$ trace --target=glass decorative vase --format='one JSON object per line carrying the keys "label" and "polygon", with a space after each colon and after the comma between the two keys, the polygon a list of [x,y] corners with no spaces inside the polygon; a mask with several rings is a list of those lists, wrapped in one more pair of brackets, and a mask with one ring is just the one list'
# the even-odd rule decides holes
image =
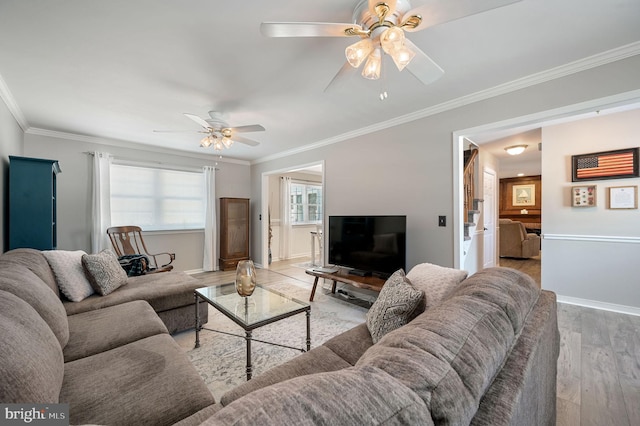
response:
{"label": "glass decorative vase", "polygon": [[251,296],[255,288],[256,284],[256,273],[254,265],[251,260],[243,260],[238,262],[236,272],[236,279],[235,283],[237,292],[240,296],[245,297]]}

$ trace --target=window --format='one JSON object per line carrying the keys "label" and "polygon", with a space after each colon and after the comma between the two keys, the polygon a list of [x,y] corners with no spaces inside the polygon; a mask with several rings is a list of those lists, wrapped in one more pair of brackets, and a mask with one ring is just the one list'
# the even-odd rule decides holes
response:
{"label": "window", "polygon": [[204,228],[205,201],[203,172],[193,172],[120,164],[112,164],[110,171],[111,197],[111,221],[113,226],[138,225],[144,230],[171,230],[200,229]]}
{"label": "window", "polygon": [[309,184],[297,182],[292,182],[290,187],[291,203],[291,224],[314,223],[319,223],[322,219],[322,186],[317,184]]}

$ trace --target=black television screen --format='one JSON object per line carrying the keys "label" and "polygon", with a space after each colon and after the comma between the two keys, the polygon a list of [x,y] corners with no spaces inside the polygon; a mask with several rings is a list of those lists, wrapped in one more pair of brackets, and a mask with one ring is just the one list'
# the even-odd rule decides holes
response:
{"label": "black television screen", "polygon": [[334,265],[358,270],[359,274],[364,273],[387,277],[400,268],[405,269],[406,259],[406,216],[329,216],[328,227],[328,257],[329,263]]}

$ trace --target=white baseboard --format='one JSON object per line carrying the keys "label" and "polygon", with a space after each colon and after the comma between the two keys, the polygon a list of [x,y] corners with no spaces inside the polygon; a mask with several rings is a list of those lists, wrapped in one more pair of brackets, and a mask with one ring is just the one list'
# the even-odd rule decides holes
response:
{"label": "white baseboard", "polygon": [[558,303],[561,303],[575,305],[591,308],[625,314],[640,316],[640,308],[631,306],[621,305],[579,298],[558,295],[557,298]]}
{"label": "white baseboard", "polygon": [[200,269],[196,269],[184,271],[186,274],[191,275],[205,272],[201,267]]}

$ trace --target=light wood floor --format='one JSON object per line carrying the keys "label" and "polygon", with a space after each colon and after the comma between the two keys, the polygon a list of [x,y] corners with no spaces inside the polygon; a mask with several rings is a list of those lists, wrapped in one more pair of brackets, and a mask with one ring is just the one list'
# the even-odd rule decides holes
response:
{"label": "light wood floor", "polygon": [[[640,426],[640,317],[558,303],[558,322],[561,339],[560,354],[558,362],[557,391],[557,425],[599,426],[603,425],[612,426],[623,425]],[[520,270],[528,274],[540,284],[541,255],[530,259],[520,259],[500,258],[500,265]]]}
{"label": "light wood floor", "polygon": [[[557,425],[596,426],[615,426],[619,425],[640,426],[640,317],[609,312],[565,304],[558,304],[558,319],[561,341],[557,381]],[[314,278],[305,274],[304,269],[293,265],[308,259],[298,259],[291,261],[275,262],[267,269],[257,270],[262,284],[290,278],[312,283]],[[540,284],[540,257],[528,260],[500,259],[500,265],[515,268],[529,274]],[[224,272],[208,273],[206,278],[208,285],[233,281],[235,272]]]}

